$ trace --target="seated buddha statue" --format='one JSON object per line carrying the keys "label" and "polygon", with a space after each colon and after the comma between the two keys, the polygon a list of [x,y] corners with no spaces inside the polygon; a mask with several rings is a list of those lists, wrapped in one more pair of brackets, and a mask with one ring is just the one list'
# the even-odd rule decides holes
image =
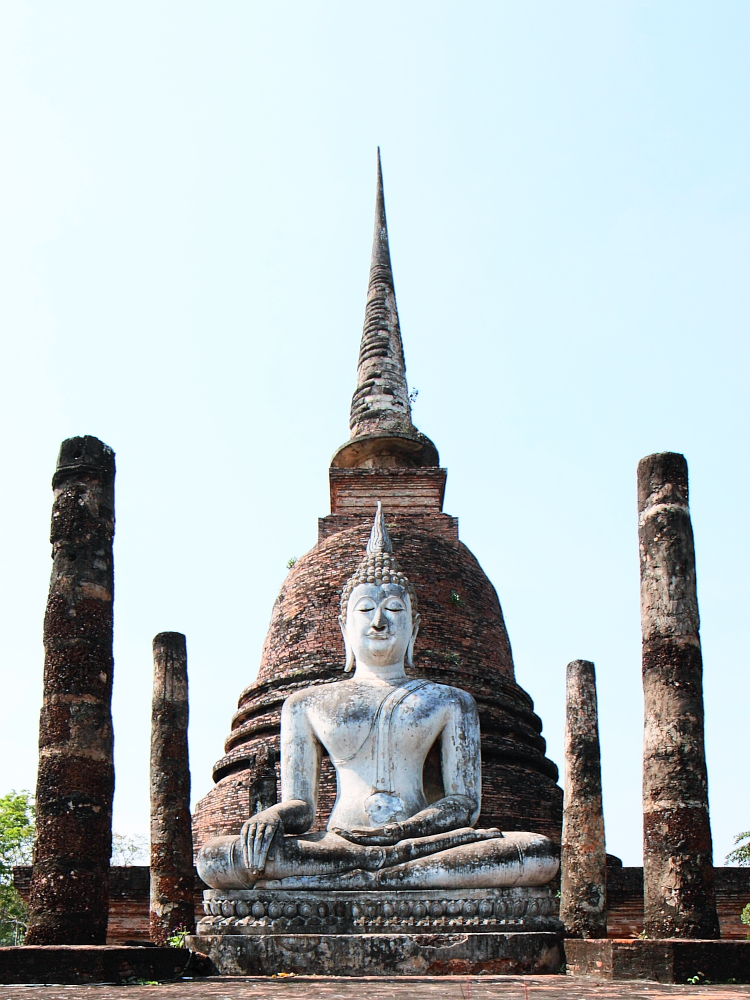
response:
{"label": "seated buddha statue", "polygon": [[[340,622],[344,638],[347,679],[299,690],[285,700],[281,715],[281,801],[248,818],[239,836],[215,838],[204,845],[197,859],[198,874],[213,889],[269,888],[296,889],[454,889],[544,885],[556,875],[558,864],[556,846],[543,835],[474,828],[481,808],[481,762],[478,712],[472,695],[460,689],[407,676],[420,623],[415,590],[395,560],[380,503],[364,559],[342,589]],[[326,831],[309,833],[315,819],[320,763],[326,752],[336,768],[337,796]],[[443,794],[433,802],[426,798],[423,777],[425,761],[433,747],[440,752]]]}

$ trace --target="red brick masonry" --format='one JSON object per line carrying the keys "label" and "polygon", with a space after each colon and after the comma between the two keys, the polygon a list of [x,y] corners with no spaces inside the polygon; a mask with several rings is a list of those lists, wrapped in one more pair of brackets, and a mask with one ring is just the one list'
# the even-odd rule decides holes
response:
{"label": "red brick masonry", "polygon": [[[149,941],[149,870],[146,866],[112,867],[110,878],[110,907],[108,944],[121,944],[127,941]],[[610,938],[632,938],[637,936],[643,928],[643,875],[641,867],[608,867],[608,894],[609,900],[608,929]],[[722,937],[726,939],[745,939],[749,928],[740,922],[740,912],[750,900],[750,868],[718,867],[714,872]],[[27,898],[30,885],[31,867],[16,867],[14,871],[14,883],[23,897]],[[202,917],[202,892],[205,887],[196,876],[196,914]]]}
{"label": "red brick masonry", "polygon": [[183,949],[73,945],[40,946],[0,947],[0,984],[90,984],[105,983],[124,984],[156,980],[163,981],[177,980],[194,970],[207,969],[207,961]]}
{"label": "red brick masonry", "polygon": [[599,979],[630,980],[652,980],[662,983],[687,983],[693,981],[712,983],[750,983],[750,941],[682,939],[625,939],[569,939],[564,943],[567,967],[571,974]]}

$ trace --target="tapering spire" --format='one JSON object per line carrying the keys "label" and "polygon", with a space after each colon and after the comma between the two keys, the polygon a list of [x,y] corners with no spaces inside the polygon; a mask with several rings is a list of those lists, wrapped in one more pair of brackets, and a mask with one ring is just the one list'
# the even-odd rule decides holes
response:
{"label": "tapering spire", "polygon": [[386,218],[380,150],[378,149],[376,208],[368,293],[358,366],[358,384],[352,399],[350,425],[352,436],[376,432],[386,428],[410,432],[413,428],[402,341],[394,287]]}
{"label": "tapering spire", "polygon": [[[413,424],[402,341],[394,287],[386,217],[381,159],[378,147],[375,222],[366,309],[357,372],[357,387],[352,398],[350,417],[351,441],[336,453],[333,464],[348,466],[372,465],[393,466],[405,465],[430,466],[438,464],[437,452],[432,442],[418,431]],[[365,447],[351,448],[356,441],[363,445],[369,442]]]}

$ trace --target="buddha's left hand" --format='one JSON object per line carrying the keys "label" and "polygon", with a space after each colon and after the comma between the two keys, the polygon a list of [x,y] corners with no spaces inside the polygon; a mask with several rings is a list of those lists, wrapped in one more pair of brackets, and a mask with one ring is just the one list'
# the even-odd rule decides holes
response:
{"label": "buddha's left hand", "polygon": [[350,831],[339,829],[332,831],[351,842],[365,846],[388,846],[396,844],[404,838],[403,827],[397,823],[393,823],[377,828],[355,828]]}

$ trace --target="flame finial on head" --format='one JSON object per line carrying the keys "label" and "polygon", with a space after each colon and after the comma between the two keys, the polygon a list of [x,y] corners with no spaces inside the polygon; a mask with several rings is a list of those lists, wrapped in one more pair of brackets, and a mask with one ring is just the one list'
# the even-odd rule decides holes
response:
{"label": "flame finial on head", "polygon": [[376,513],[366,551],[369,554],[380,552],[393,553],[392,543],[388,533],[382,508],[382,503],[378,500]]}
{"label": "flame finial on head", "polygon": [[387,530],[381,502],[378,502],[377,509],[366,551],[365,557],[344,586],[341,597],[341,606],[342,614],[346,614],[348,599],[355,587],[361,584],[371,584],[377,586],[392,584],[402,587],[409,594],[412,610],[416,612],[417,598],[413,585],[402,571],[393,553],[393,546]]}

